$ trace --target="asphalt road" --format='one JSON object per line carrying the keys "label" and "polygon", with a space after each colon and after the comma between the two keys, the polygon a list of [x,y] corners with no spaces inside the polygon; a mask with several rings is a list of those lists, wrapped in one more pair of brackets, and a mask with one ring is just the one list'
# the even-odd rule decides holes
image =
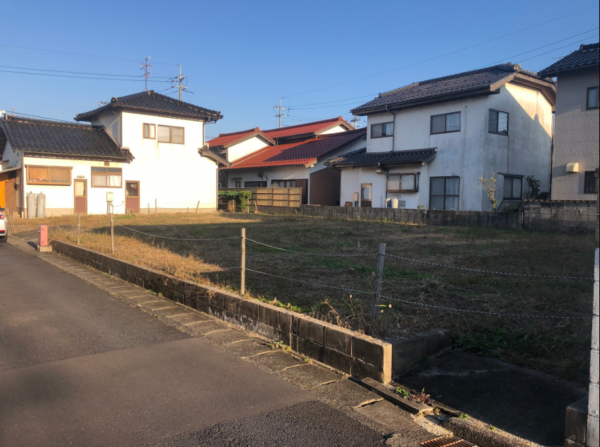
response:
{"label": "asphalt road", "polygon": [[381,435],[337,410],[315,400],[311,394],[240,359],[200,339],[193,338],[134,308],[91,285],[9,244],[1,244],[0,249],[0,446],[133,446],[146,445],[170,447],[189,446],[300,446],[304,447],[343,446],[367,447],[385,445]]}

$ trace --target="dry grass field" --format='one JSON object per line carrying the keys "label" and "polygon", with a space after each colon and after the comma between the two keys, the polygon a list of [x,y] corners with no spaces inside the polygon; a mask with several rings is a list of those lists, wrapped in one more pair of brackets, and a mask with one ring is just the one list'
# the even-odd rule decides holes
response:
{"label": "dry grass field", "polygon": [[[584,384],[588,379],[593,282],[493,275],[442,268],[387,257],[385,261],[382,295],[404,300],[408,303],[384,300],[376,324],[370,318],[373,295],[354,293],[247,272],[247,296],[275,302],[280,305],[349,327],[386,338],[397,338],[410,334],[444,328],[452,331],[457,348],[504,359],[510,362]],[[115,217],[115,257],[200,282],[207,282],[235,291],[239,291],[239,270],[225,270],[240,265],[240,230],[246,228],[248,238],[279,247],[312,253],[359,254],[377,254],[379,242],[387,243],[387,253],[441,264],[514,273],[592,277],[595,240],[592,235],[575,235],[464,228],[429,227],[382,222],[328,220],[306,217],[222,213],[213,215],[183,214]],[[247,242],[247,268],[293,279],[370,292],[374,289],[376,257],[331,257],[294,254]],[[110,253],[110,226],[108,216],[83,216],[81,245],[103,253]],[[17,221],[17,232],[34,229],[41,223],[51,225],[51,238],[72,242],[76,241],[76,216]],[[425,307],[421,304],[458,309],[540,316],[591,317],[586,320],[496,316]],[[218,241],[177,241],[142,235],[129,229],[172,238],[225,238]]]}

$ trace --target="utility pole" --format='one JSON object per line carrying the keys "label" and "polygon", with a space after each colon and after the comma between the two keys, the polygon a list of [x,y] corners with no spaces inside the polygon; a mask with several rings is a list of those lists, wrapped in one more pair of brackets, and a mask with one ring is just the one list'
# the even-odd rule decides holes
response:
{"label": "utility pole", "polygon": [[178,64],[179,68],[179,75],[177,78],[179,82],[179,84],[177,88],[179,89],[179,99],[181,102],[182,98],[182,91],[187,89],[187,87],[182,86],[182,80],[186,78],[184,77],[186,76],[182,75],[182,69],[181,64]]}
{"label": "utility pole", "polygon": [[147,86],[148,78],[151,73],[150,68],[152,67],[148,62],[150,58],[150,56],[149,56],[144,59],[145,62],[141,64],[141,69],[144,70],[145,84],[144,92],[148,90]]}
{"label": "utility pole", "polygon": [[279,128],[283,127],[282,126],[282,116],[290,116],[287,114],[283,114],[282,111],[287,110],[291,110],[290,108],[286,108],[282,107],[282,97],[280,97],[280,99],[279,106],[274,106],[272,107],[279,110],[279,113],[274,116],[279,118]]}
{"label": "utility pole", "polygon": [[357,125],[359,122],[364,122],[365,120],[361,118],[358,118],[355,114],[354,117],[350,122],[354,123],[354,129],[356,129],[358,128]]}

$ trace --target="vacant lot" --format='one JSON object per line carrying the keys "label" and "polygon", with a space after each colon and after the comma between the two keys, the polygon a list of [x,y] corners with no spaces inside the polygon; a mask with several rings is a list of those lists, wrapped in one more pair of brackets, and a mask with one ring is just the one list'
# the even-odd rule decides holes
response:
{"label": "vacant lot", "polygon": [[[375,281],[376,257],[336,257],[314,256],[286,252],[248,242],[247,268],[309,283],[305,283],[247,272],[247,292],[250,297],[277,302],[298,311],[386,338],[393,338],[440,328],[451,329],[459,348],[504,359],[510,362],[585,384],[588,376],[591,320],[535,318],[529,316],[591,316],[593,282],[504,276],[448,269],[386,257],[382,294],[411,303],[384,300],[377,323],[373,326],[370,317],[373,296],[321,287],[316,283],[356,290],[373,291]],[[246,228],[248,238],[279,247],[311,253],[332,253],[344,255],[376,254],[380,242],[387,243],[387,253],[442,264],[503,272],[568,276],[593,276],[594,239],[592,235],[573,235],[464,228],[429,227],[380,222],[327,220],[314,218],[222,213],[218,215],[185,214],[149,216],[120,216],[115,218],[115,256],[135,263],[166,271],[176,276],[239,290],[239,270],[225,270],[240,264],[240,230]],[[108,216],[88,216],[82,219],[82,246],[110,254],[110,230]],[[17,221],[17,232],[36,228],[41,223],[52,225],[50,237],[71,242],[76,241],[76,217]],[[517,314],[524,317],[494,316],[427,307],[422,304],[458,309]],[[229,238],[216,241],[186,241],[158,238]],[[130,230],[138,230],[158,237],[147,236]]]}

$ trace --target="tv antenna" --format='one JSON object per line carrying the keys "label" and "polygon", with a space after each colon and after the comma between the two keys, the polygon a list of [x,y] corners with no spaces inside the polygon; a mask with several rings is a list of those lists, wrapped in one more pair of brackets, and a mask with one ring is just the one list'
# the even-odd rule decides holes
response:
{"label": "tv antenna", "polygon": [[152,67],[148,62],[151,57],[149,56],[144,59],[145,62],[142,63],[140,69],[144,70],[145,84],[144,92],[148,90],[147,86],[148,78],[151,73],[150,67],[151,68]]}

